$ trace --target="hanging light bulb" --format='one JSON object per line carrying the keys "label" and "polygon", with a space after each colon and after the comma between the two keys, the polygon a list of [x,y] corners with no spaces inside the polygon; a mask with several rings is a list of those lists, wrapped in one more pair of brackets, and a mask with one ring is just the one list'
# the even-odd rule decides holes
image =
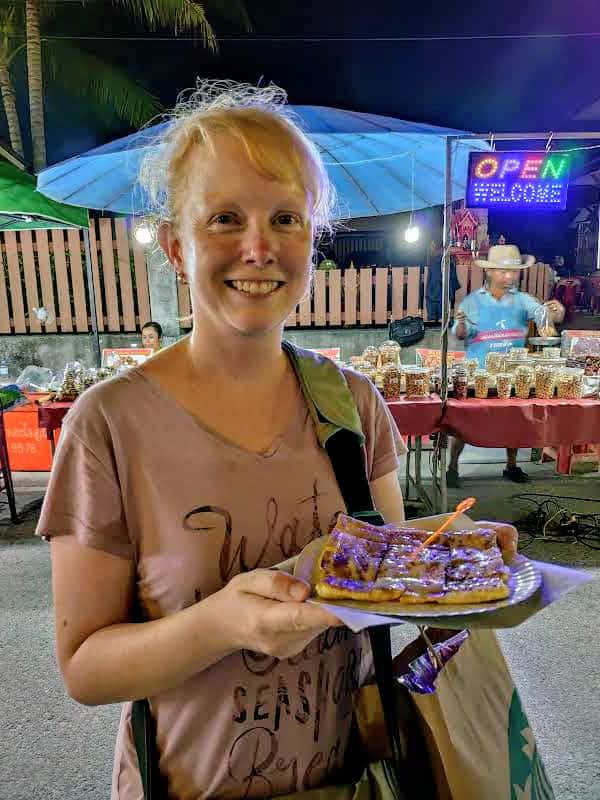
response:
{"label": "hanging light bulb", "polygon": [[407,243],[415,243],[418,241],[420,234],[420,230],[418,226],[413,224],[409,224],[404,233],[404,238]]}
{"label": "hanging light bulb", "polygon": [[135,227],[133,233],[134,238],[140,245],[145,246],[150,245],[154,239],[154,232],[151,226],[146,223],[142,222]]}

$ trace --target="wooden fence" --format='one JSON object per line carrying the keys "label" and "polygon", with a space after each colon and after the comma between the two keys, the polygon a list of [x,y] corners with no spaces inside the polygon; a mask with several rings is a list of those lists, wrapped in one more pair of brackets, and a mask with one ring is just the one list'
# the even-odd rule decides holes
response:
{"label": "wooden fence", "polygon": [[[0,248],[3,268],[0,274],[0,334],[55,333],[83,333],[91,330],[89,291],[86,270],[83,231],[74,229],[6,231],[0,233]],[[133,332],[151,318],[145,251],[130,237],[126,221],[122,219],[97,218],[91,220],[89,232],[93,282],[95,294],[98,329],[102,332]],[[38,320],[33,310],[43,306],[51,315],[45,325]]]}
{"label": "wooden fence", "polygon": [[[89,333],[91,323],[83,235],[82,231],[54,229],[0,233],[0,248],[3,268],[0,274],[0,334],[55,333]],[[366,326],[387,324],[389,320],[409,315],[421,315],[427,321],[426,295],[427,267],[392,267],[316,271],[312,293],[294,311],[286,321],[286,327]],[[100,332],[133,332],[151,318],[145,250],[131,238],[125,219],[95,218],[90,225],[90,248],[98,327]],[[552,285],[550,268],[542,263],[521,273],[521,288],[543,301],[549,297]],[[462,266],[456,270],[461,287],[456,296],[456,304],[468,293],[480,287],[483,281],[482,268]],[[179,307],[182,329],[190,328],[190,303],[188,287],[178,285]],[[40,323],[32,310],[42,306],[51,314],[47,324]]]}

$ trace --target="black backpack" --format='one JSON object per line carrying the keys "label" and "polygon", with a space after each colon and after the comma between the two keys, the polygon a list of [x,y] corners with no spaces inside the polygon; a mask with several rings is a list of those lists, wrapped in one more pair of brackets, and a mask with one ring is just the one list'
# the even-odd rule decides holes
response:
{"label": "black backpack", "polygon": [[422,318],[414,316],[407,316],[399,320],[392,320],[389,325],[389,338],[403,346],[411,345],[419,342],[425,337],[425,326]]}

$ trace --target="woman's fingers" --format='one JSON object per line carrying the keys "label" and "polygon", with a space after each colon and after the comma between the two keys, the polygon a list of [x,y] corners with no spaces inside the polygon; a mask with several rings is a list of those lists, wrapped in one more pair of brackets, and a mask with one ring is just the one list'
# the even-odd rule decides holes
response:
{"label": "woman's fingers", "polygon": [[292,601],[301,602],[307,599],[310,594],[310,587],[306,582],[287,573],[277,570],[257,569],[250,572],[238,574],[228,585],[236,590],[273,600],[277,600],[284,603]]}

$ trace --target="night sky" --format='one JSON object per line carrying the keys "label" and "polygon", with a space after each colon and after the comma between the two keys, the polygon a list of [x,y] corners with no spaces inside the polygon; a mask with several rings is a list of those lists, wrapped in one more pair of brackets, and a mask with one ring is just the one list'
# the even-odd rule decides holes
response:
{"label": "night sky", "polygon": [[[596,0],[501,1],[421,2],[410,12],[400,0],[292,0],[246,0],[254,31],[247,35],[205,5],[219,37],[238,37],[244,41],[221,41],[219,55],[212,55],[191,41],[77,42],[99,55],[125,66],[158,96],[165,106],[172,105],[178,92],[193,85],[196,76],[273,81],[287,89],[291,103],[328,105],[479,131],[550,130],[600,130],[600,109],[596,119],[577,120],[576,114],[600,98],[597,79],[600,63],[600,37],[543,40],[502,39],[414,42],[349,41],[353,37],[411,36],[424,37],[600,32],[600,9]],[[48,87],[47,122],[49,162],[57,161],[129,132],[121,123],[101,121],[92,109],[60,92],[56,87]],[[71,1],[59,0],[60,13],[47,23],[46,32],[57,35],[150,36],[107,0],[93,0],[82,14]],[[331,40],[310,43],[301,40],[304,36]],[[272,36],[292,40],[283,42],[263,41]]]}

